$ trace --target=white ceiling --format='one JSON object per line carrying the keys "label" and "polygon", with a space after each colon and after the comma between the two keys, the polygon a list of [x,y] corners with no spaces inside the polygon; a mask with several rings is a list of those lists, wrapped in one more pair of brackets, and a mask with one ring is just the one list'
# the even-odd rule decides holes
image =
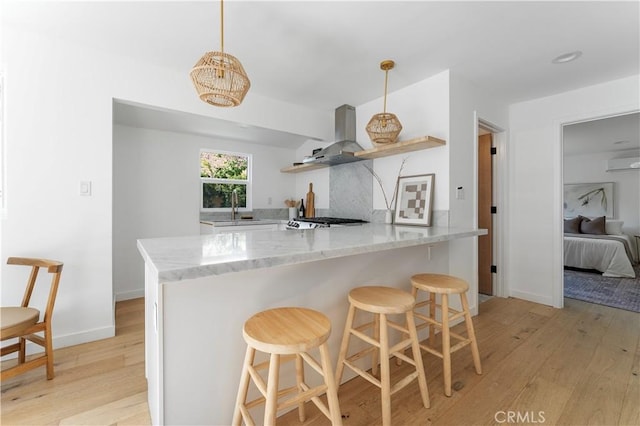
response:
{"label": "white ceiling", "polygon": [[640,149],[640,112],[567,125],[563,127],[563,149],[564,155],[571,155],[604,152],[615,152],[626,158],[623,152],[627,151],[637,156]]}
{"label": "white ceiling", "polygon": [[[241,60],[252,82],[248,96],[254,93],[309,107],[331,110],[342,104],[358,105],[382,97],[384,74],[378,67],[382,59],[394,59],[397,66],[389,73],[389,91],[397,90],[448,69],[508,103],[545,96],[639,73],[640,69],[640,2],[543,1],[538,2],[332,1],[258,1],[226,0],[225,5],[225,50]],[[108,2],[3,0],[3,24],[17,25],[103,50],[172,68],[188,76],[190,69],[206,50],[219,50],[219,1],[133,1]],[[550,62],[555,56],[580,49],[584,54],[578,61],[557,65]]]}
{"label": "white ceiling", "polygon": [[237,140],[254,143],[260,140],[259,144],[285,148],[295,148],[308,140],[319,140],[309,136],[294,134],[260,127],[178,111],[152,107],[124,101],[115,100],[113,111],[113,119],[114,123],[126,126],[137,127],[205,136],[213,136],[229,140]]}

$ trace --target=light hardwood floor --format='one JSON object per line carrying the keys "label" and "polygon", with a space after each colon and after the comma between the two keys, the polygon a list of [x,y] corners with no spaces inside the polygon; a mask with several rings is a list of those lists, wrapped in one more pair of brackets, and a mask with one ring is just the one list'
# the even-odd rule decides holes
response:
{"label": "light hardwood floor", "polygon": [[78,425],[149,425],[150,421],[147,402],[146,381],[144,371],[144,299],[137,299],[116,303],[116,337],[71,347],[56,349],[54,353],[55,379],[48,381],[44,369],[35,369],[1,383],[1,405],[0,424],[5,425],[48,425],[55,424]]}
{"label": "light hardwood floor", "polygon": [[[480,316],[473,317],[482,360],[483,376],[475,375],[470,351],[462,350],[453,354],[453,397],[447,398],[443,393],[441,363],[434,356],[423,354],[431,399],[431,409],[421,407],[417,384],[409,386],[392,397],[392,413],[395,425],[444,425],[507,424],[505,416],[520,416],[519,424],[573,425],[640,425],[640,314],[567,299],[565,309],[560,310],[516,299],[493,298],[480,305]],[[56,379],[46,381],[44,370],[38,369],[2,383],[1,418],[3,425],[24,424],[149,424],[144,377],[143,303],[141,299],[117,303],[117,337],[56,351]],[[339,387],[339,397],[345,426],[380,424],[379,390],[363,379],[357,378]],[[324,425],[329,422],[310,404],[306,425]],[[300,425],[295,411],[280,417],[278,425]],[[399,373],[409,365],[397,367],[392,363],[392,372]]]}

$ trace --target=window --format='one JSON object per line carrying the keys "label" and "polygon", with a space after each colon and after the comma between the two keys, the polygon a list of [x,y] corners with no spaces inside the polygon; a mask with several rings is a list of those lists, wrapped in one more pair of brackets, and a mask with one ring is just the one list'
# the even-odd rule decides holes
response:
{"label": "window", "polygon": [[247,154],[202,150],[200,154],[201,191],[201,211],[230,211],[232,204],[232,192],[237,192],[239,210],[251,210],[251,156]]}

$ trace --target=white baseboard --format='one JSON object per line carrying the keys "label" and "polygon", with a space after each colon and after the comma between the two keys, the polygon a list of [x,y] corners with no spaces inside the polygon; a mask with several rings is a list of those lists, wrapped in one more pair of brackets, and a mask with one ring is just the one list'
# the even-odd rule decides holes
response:
{"label": "white baseboard", "polygon": [[144,297],[144,289],[141,289],[137,290],[127,291],[123,292],[117,293],[116,292],[115,299],[116,302],[121,301],[139,298]]}
{"label": "white baseboard", "polygon": [[[115,336],[115,325],[106,327],[60,336],[54,336],[53,341],[53,350],[65,347],[72,346],[113,337]],[[39,353],[44,351],[43,347],[27,341],[27,354],[32,354]],[[15,353],[7,355],[7,359],[15,358],[18,353]],[[7,344],[13,343],[10,339]]]}
{"label": "white baseboard", "polygon": [[552,298],[548,295],[543,295],[520,291],[511,289],[511,297],[513,297],[529,301],[546,305],[550,306],[554,306]]}
{"label": "white baseboard", "polygon": [[54,348],[71,346],[108,338],[115,336],[115,325],[109,326],[61,336],[54,336],[53,343]]}

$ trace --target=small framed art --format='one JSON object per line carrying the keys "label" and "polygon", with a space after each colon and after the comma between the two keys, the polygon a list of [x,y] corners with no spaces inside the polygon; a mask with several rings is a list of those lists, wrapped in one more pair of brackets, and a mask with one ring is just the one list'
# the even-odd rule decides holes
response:
{"label": "small framed art", "polygon": [[565,218],[572,218],[580,215],[590,217],[606,216],[607,219],[614,219],[614,198],[614,182],[606,182],[604,183],[588,183],[564,184],[564,194],[563,213]]}
{"label": "small framed art", "polygon": [[426,174],[424,175],[402,176],[398,178],[396,190],[397,198],[394,223],[399,224],[426,226],[431,226],[432,206],[435,174]]}

